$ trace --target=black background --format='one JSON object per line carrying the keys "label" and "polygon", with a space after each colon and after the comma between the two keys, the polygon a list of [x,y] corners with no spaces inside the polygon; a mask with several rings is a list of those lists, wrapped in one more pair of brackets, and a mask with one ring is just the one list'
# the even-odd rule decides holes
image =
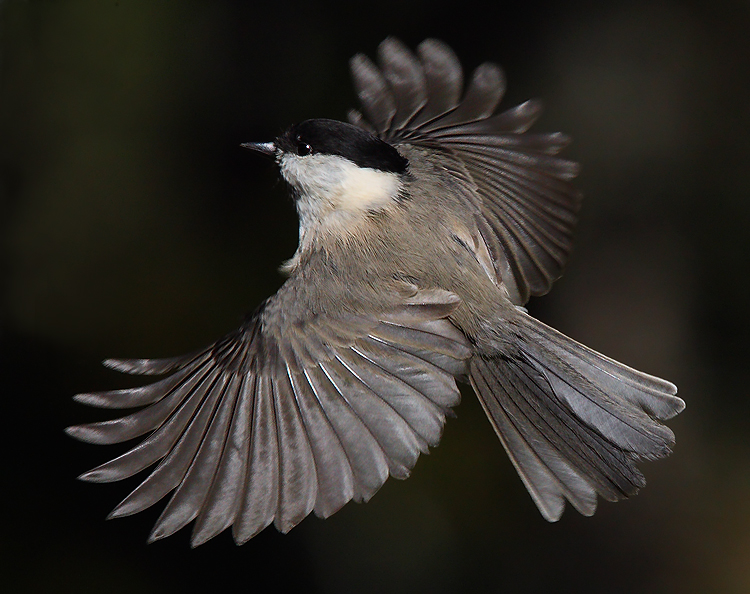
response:
{"label": "black background", "polygon": [[[371,2],[367,3],[53,2],[7,0],[0,5],[0,117],[2,285],[0,351],[2,382],[2,515],[0,582],[14,592],[151,592],[303,590],[307,592],[750,592],[749,377],[750,155],[750,10],[746,2]],[[82,445],[63,435],[65,425],[107,418],[107,413],[72,403],[73,393],[137,385],[136,380],[99,367],[102,358],[170,356],[196,349],[224,334],[283,282],[276,267],[296,249],[296,215],[271,163],[238,147],[241,142],[270,140],[291,123],[312,117],[342,118],[355,101],[348,77],[348,59],[359,50],[372,56],[385,36],[394,34],[413,47],[425,37],[440,37],[454,48],[468,71],[487,59],[503,65],[510,85],[504,107],[538,96],[547,107],[535,130],[566,131],[576,140],[565,154],[583,163],[579,183],[585,195],[573,258],[551,294],[530,303],[532,314],[611,357],[677,382],[688,409],[670,424],[679,440],[672,458],[642,465],[650,484],[637,498],[616,504],[602,503],[593,519],[568,510],[557,525],[542,521],[470,391],[447,426],[441,446],[420,461],[408,482],[390,480],[368,505],[349,505],[326,522],[310,517],[286,536],[269,529],[239,548],[226,532],[195,551],[188,547],[189,530],[148,547],[144,542],[161,506],[131,518],[104,523],[104,517],[137,483],[89,486],[74,477],[125,449]]]}

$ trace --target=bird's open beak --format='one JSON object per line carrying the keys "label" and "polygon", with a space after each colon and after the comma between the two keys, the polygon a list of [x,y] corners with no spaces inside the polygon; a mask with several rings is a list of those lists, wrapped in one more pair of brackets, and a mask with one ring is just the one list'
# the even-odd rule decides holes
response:
{"label": "bird's open beak", "polygon": [[260,142],[248,142],[240,144],[242,147],[250,149],[265,155],[271,157],[275,156],[276,152],[276,145],[272,142],[258,143]]}

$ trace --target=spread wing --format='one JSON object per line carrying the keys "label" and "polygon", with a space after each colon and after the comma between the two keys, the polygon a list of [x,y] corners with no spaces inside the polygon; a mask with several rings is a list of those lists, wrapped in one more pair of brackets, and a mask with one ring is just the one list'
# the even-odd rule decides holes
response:
{"label": "spread wing", "polygon": [[77,401],[104,408],[146,407],[119,419],[67,428],[70,435],[90,443],[111,444],[149,435],[125,454],[80,476],[84,481],[117,482],[160,462],[147,478],[115,508],[110,517],[126,516],[143,510],[174,491],[149,539],[164,538],[196,519],[191,542],[195,547],[232,525],[235,540],[242,544],[272,522],[285,533],[311,512],[326,518],[350,500],[367,501],[390,475],[406,479],[420,454],[438,444],[446,415],[460,400],[454,377],[464,375],[470,351],[462,334],[445,318],[459,305],[457,296],[442,290],[416,291],[392,308],[367,315],[341,314],[312,316],[292,322],[269,316],[271,298],[237,330],[203,351],[173,359],[109,360],[105,364],[124,373],[169,376],[155,383],[134,389],[76,395]]}
{"label": "spread wing", "polygon": [[349,121],[368,129],[394,145],[405,143],[428,146],[451,154],[445,165],[457,176],[468,182],[474,191],[473,205],[479,212],[479,230],[493,261],[497,278],[505,284],[514,302],[522,306],[531,295],[544,295],[561,275],[569,253],[581,197],[571,182],[578,172],[577,164],[554,156],[570,142],[563,133],[531,134],[526,132],[541,113],[539,102],[529,101],[501,113],[494,113],[506,89],[502,71],[495,64],[485,63],[476,69],[464,94],[461,65],[452,50],[440,41],[429,39],[418,45],[417,56],[396,39],[388,38],[378,48],[378,66],[364,55],[356,55],[351,62],[352,74],[363,112],[351,111]]}

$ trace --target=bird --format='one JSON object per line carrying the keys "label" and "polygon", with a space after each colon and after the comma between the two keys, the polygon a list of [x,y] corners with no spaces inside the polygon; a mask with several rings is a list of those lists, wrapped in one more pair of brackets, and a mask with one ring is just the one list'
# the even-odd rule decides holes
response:
{"label": "bird", "polygon": [[567,263],[582,196],[573,183],[579,165],[558,155],[570,140],[564,133],[529,133],[542,108],[535,99],[501,112],[498,108],[506,87],[503,71],[490,61],[477,67],[465,85],[461,63],[447,43],[428,38],[413,49],[391,36],[378,46],[375,60],[359,53],[349,61],[360,110],[350,110],[346,121],[313,118],[291,126],[271,142],[253,142],[242,145],[274,160],[295,204],[299,220],[299,247],[282,268],[287,280],[245,319],[239,327],[208,347],[187,355],[163,359],[107,359],[103,364],[122,373],[163,377],[142,387],[74,395],[75,401],[102,408],[139,410],[115,419],[67,427],[69,436],[94,444],[112,444],[142,438],[132,449],[78,477],[89,482],[114,482],[151,468],[145,479],[111,512],[109,518],[134,515],[171,494],[148,539],[163,539],[193,522],[191,546],[199,546],[230,527],[236,544],[244,543],[272,524],[285,534],[312,512],[325,519],[350,501],[367,502],[389,477],[407,479],[421,454],[438,445],[446,421],[460,402],[459,384],[469,384],[543,519],[557,521],[568,503],[585,517],[595,513],[599,497],[612,502],[634,495],[646,482],[636,463],[670,455],[675,437],[664,423],[686,407],[673,383],[631,368],[582,345],[531,316],[525,306],[530,297],[546,294]]}

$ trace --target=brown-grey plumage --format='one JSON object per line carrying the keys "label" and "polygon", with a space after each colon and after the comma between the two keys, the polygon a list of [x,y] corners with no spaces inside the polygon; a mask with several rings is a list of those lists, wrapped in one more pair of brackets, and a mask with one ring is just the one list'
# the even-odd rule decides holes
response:
{"label": "brown-grey plumage", "polygon": [[294,126],[274,142],[248,146],[274,155],[295,198],[300,217],[300,246],[286,266],[290,278],[236,330],[204,351],[168,360],[107,360],[109,367],[128,373],[168,376],[142,388],[75,396],[81,402],[105,408],[146,407],[121,419],[68,428],[70,435],[92,443],[109,444],[149,435],[129,452],[81,476],[93,482],[117,481],[160,463],[112,513],[112,518],[137,513],[173,492],[150,538],[166,537],[195,519],[192,544],[199,545],[231,525],[236,542],[243,543],[271,523],[288,531],[312,511],[326,518],[350,500],[367,501],[390,475],[406,479],[420,454],[438,444],[445,419],[460,400],[455,380],[470,382],[531,496],[546,519],[558,520],[566,499],[585,516],[594,513],[597,494],[612,501],[631,495],[645,484],[635,461],[667,456],[675,437],[661,422],[684,409],[673,384],[626,367],[579,344],[530,317],[521,306],[533,295],[545,294],[560,275],[568,255],[581,197],[571,183],[578,166],[555,155],[568,143],[562,134],[526,134],[541,109],[534,101],[495,115],[504,87],[502,72],[490,63],[478,67],[464,93],[461,66],[450,48],[433,39],[421,43],[415,55],[396,39],[386,39],[378,49],[378,66],[360,54],[350,63],[363,112],[350,112],[350,124],[315,119]]}

